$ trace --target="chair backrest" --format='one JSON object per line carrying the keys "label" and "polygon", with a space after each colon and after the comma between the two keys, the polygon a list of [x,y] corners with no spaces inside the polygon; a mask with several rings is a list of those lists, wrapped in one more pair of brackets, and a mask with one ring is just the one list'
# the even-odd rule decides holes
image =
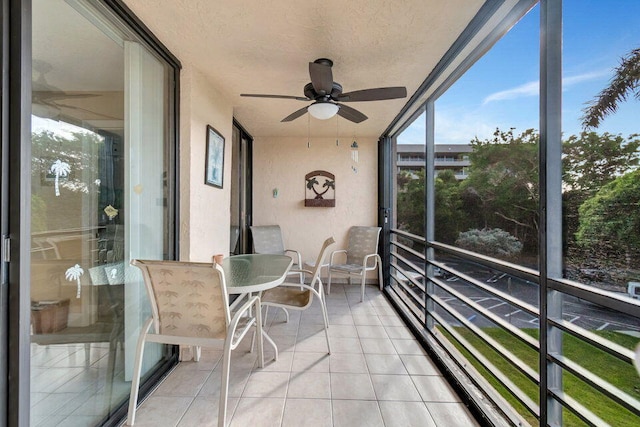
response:
{"label": "chair backrest", "polygon": [[[349,231],[347,254],[347,264],[355,264],[362,265],[365,256],[368,255],[377,253],[379,236],[381,229],[380,227],[352,226]],[[373,267],[375,264],[375,259],[371,258],[368,262],[367,267]]]}
{"label": "chair backrest", "polygon": [[254,253],[263,254],[277,254],[282,255],[285,251],[281,229],[278,225],[271,225],[267,226],[250,226],[253,240]]}
{"label": "chair backrest", "polygon": [[317,258],[316,262],[312,271],[313,275],[310,283],[312,287],[314,287],[317,279],[318,279],[328,251],[328,248],[335,243],[334,237],[330,237],[325,240]]}
{"label": "chair backrest", "polygon": [[223,269],[217,264],[168,261],[132,260],[131,264],[139,268],[142,272],[147,292],[151,302],[155,329],[155,333],[159,334],[186,337],[224,339],[230,319],[228,299]]}

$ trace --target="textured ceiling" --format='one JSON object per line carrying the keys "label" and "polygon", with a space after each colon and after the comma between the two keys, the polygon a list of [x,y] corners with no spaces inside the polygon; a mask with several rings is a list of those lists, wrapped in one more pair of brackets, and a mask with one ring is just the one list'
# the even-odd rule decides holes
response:
{"label": "textured ceiling", "polygon": [[[406,86],[410,97],[467,25],[482,4],[484,0],[313,0],[295,1],[273,0],[214,1],[208,0],[125,0],[128,6],[185,65],[191,65],[203,73],[233,104],[235,117],[255,136],[306,136],[308,131],[307,115],[288,123],[280,123],[281,119],[306,104],[295,100],[241,98],[239,93],[259,93],[303,96],[303,86],[309,82],[308,63],[322,57],[333,59],[333,80],[342,84],[345,92],[382,86]],[[341,135],[379,136],[406,103],[407,99],[348,103],[370,118],[357,125],[340,118],[338,125]],[[309,126],[312,136],[336,136],[336,119],[322,121],[311,118]]]}
{"label": "textured ceiling", "polygon": [[[186,67],[196,68],[233,104],[234,116],[254,136],[335,136],[337,128],[341,136],[379,136],[399,112],[477,12],[484,0],[308,0],[301,1],[265,0],[124,0],[134,12]],[[33,14],[34,78],[44,83],[45,89],[72,92],[123,91],[123,74],[112,71],[124,67],[122,48],[62,0],[34,0]],[[346,92],[378,87],[407,86],[407,99],[347,103],[370,118],[358,125],[341,118],[321,121],[305,115],[292,122],[280,123],[281,119],[310,103],[293,100],[248,98],[240,97],[240,93],[256,93],[303,96],[303,86],[310,81],[307,63],[323,57],[334,60],[333,76]]]}

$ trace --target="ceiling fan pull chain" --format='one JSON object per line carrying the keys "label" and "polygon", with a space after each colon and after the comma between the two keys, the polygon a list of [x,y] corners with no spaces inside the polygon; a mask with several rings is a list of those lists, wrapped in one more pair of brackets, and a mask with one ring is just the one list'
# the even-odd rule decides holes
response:
{"label": "ceiling fan pull chain", "polygon": [[307,145],[309,149],[310,147],[310,115],[308,115],[308,136]]}
{"label": "ceiling fan pull chain", "polygon": [[336,116],[336,146],[339,146],[339,119],[337,115]]}

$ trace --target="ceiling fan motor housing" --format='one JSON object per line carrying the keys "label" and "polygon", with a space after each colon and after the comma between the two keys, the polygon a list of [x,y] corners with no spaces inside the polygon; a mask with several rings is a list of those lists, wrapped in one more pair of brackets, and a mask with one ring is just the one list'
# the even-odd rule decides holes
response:
{"label": "ceiling fan motor housing", "polygon": [[343,88],[339,83],[333,82],[331,94],[319,95],[314,89],[312,83],[309,83],[304,86],[304,95],[309,99],[319,101],[327,101],[332,100],[337,101],[337,98],[342,94]]}

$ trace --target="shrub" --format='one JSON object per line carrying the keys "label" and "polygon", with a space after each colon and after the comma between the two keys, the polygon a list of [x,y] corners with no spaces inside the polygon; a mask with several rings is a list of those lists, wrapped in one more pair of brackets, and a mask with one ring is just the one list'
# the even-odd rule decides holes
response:
{"label": "shrub", "polygon": [[518,254],[522,251],[523,245],[518,239],[506,231],[498,228],[492,229],[481,229],[483,230],[473,229],[460,233],[456,241],[456,245],[464,249],[490,256],[505,258],[512,257]]}

